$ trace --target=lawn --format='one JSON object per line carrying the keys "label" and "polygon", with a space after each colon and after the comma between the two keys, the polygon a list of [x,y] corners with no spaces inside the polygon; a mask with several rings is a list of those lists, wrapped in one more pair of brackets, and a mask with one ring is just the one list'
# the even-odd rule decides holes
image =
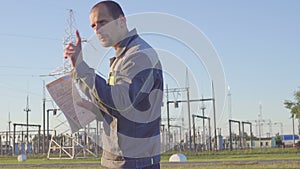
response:
{"label": "lawn", "polygon": [[[298,160],[300,155],[300,150],[293,148],[288,148],[284,149],[262,149],[242,150],[211,152],[180,152],[186,155],[188,162],[186,163],[169,163],[168,160],[170,156],[177,152],[169,152],[162,154],[162,160],[161,169],[199,169],[203,168],[216,169],[245,169],[266,169],[275,168],[294,169],[299,168],[300,164],[300,160]],[[74,159],[48,160],[45,156],[37,155],[32,156],[28,156],[26,162],[18,162],[16,156],[12,157],[0,156],[0,168],[11,169],[23,168],[42,169],[65,169],[69,168],[76,169],[103,169],[100,165],[100,158]],[[5,164],[9,164],[8,166]]]}

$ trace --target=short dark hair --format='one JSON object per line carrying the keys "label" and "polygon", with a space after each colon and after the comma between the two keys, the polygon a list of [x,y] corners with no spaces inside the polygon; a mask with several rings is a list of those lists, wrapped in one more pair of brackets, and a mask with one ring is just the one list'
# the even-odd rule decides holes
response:
{"label": "short dark hair", "polygon": [[107,7],[110,12],[112,17],[114,18],[112,19],[117,19],[121,16],[125,16],[123,11],[121,7],[118,3],[115,2],[110,0],[105,0],[107,1],[102,1],[93,6],[93,9],[92,7],[91,12],[95,9],[103,5]]}

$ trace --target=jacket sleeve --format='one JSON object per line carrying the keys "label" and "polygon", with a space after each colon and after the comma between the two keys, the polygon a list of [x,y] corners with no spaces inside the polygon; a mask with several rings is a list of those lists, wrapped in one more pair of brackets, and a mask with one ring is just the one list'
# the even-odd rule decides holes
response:
{"label": "jacket sleeve", "polygon": [[76,65],[76,66],[72,73],[73,78],[78,86],[78,87],[84,95],[96,105],[102,112],[109,113],[106,107],[105,106],[107,101],[106,100],[105,93],[103,93],[100,96],[97,92],[97,88],[101,88],[105,91],[109,91],[110,86],[106,84],[106,81],[100,76],[96,74],[94,69],[90,68],[86,63],[86,62],[83,61]]}
{"label": "jacket sleeve", "polygon": [[[145,111],[149,109],[151,105],[149,101],[149,96],[155,85],[156,74],[158,74],[153,64],[146,54],[142,52],[138,52],[127,56],[122,60],[120,64],[120,68],[117,72],[115,79],[115,85],[111,86],[101,77],[95,73],[94,69],[90,68],[84,61],[80,63],[75,67],[74,76],[79,87],[84,94],[89,98],[97,102],[101,110],[105,112],[114,116],[119,116],[121,113],[131,111],[135,109],[139,111]],[[158,83],[162,83],[161,81]]]}

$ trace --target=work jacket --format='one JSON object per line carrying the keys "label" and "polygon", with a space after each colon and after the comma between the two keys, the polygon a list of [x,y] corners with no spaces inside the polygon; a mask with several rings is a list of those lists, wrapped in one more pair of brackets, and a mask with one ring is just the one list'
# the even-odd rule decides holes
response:
{"label": "work jacket", "polygon": [[111,62],[108,81],[100,76],[81,59],[76,65],[73,74],[73,76],[82,92],[99,108],[103,121],[102,145],[103,151],[101,162],[103,166],[110,168],[138,168],[160,163],[160,132],[161,108],[163,93],[163,83],[162,68],[157,54],[154,49],[139,36],[134,29],[120,42],[114,57],[110,59]]}

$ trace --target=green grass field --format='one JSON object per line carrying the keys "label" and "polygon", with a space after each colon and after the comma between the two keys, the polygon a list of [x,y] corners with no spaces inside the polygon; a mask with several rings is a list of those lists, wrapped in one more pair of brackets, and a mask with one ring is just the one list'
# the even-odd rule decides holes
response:
{"label": "green grass field", "polygon": [[[299,169],[299,163],[274,163],[272,164],[249,164],[245,165],[241,164],[232,164],[212,165],[192,165],[187,164],[181,165],[174,165],[162,164],[161,167],[163,169]],[[46,166],[42,166],[34,165],[36,166],[31,166],[23,167],[25,166],[9,167],[0,167],[2,169],[15,169],[19,168],[32,169],[70,169],[68,168],[77,169],[105,169],[99,166],[98,167],[94,166],[93,167],[89,166],[75,166],[69,167],[71,166],[55,166],[57,167],[50,166],[44,167]]]}
{"label": "green grass field", "polygon": [[[212,152],[191,152],[187,153],[181,152],[187,156],[188,162],[186,163],[168,163],[168,160],[171,155],[176,152],[170,152],[162,154],[162,160],[161,169],[199,169],[203,168],[216,169],[266,169],[274,168],[293,169],[300,168],[300,150],[293,148],[288,148],[286,149],[263,149],[241,150],[228,151]],[[100,158],[72,159],[63,159],[49,160],[44,156],[32,155],[27,157],[27,160],[24,162],[18,162],[16,156],[12,157],[0,156],[0,168],[11,169],[23,168],[44,169],[65,169],[69,168],[76,169],[103,169],[100,165]],[[4,164],[8,164],[11,166],[4,166]]]}

